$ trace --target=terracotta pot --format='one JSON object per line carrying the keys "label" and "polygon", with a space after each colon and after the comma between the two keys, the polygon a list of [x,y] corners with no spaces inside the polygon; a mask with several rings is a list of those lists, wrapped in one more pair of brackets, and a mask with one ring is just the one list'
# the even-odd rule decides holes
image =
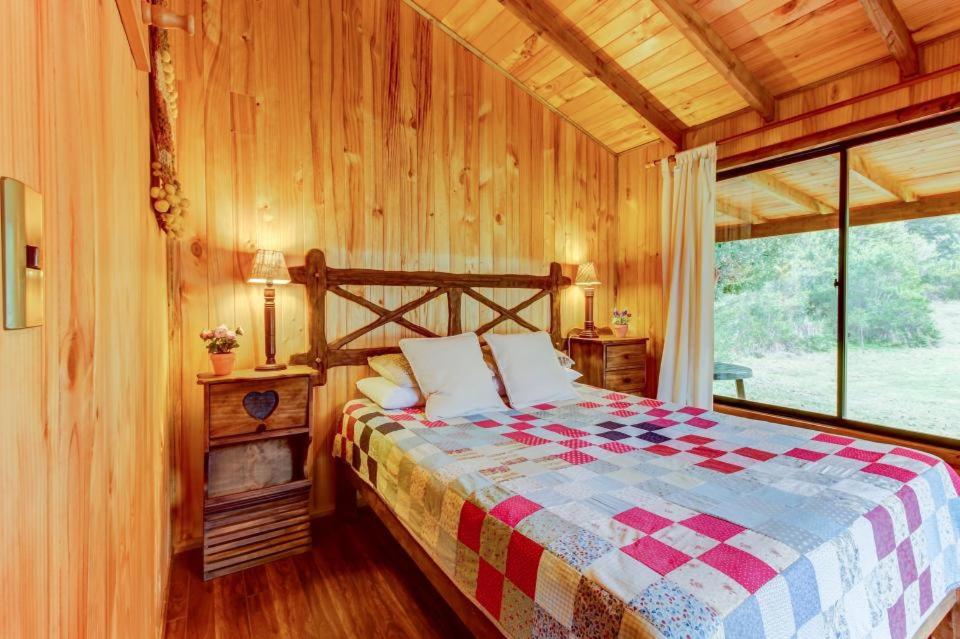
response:
{"label": "terracotta pot", "polygon": [[210,354],[214,375],[220,376],[229,375],[232,371],[234,366],[236,355],[232,352],[227,353],[216,353]]}
{"label": "terracotta pot", "polygon": [[613,325],[613,330],[616,336],[621,338],[626,336],[629,329],[629,325],[623,324]]}

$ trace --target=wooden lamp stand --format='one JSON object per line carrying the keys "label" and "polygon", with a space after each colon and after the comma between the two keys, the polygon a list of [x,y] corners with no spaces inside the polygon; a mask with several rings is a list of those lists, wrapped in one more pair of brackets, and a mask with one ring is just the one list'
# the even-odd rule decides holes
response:
{"label": "wooden lamp stand", "polygon": [[255,366],[255,370],[261,371],[282,370],[287,368],[286,364],[276,362],[276,343],[275,294],[275,289],[272,281],[268,281],[264,289],[264,299],[265,303],[264,310],[265,344],[265,349],[266,363]]}
{"label": "wooden lamp stand", "polygon": [[256,371],[274,371],[286,369],[286,364],[277,363],[276,356],[275,286],[290,283],[290,276],[282,251],[259,249],[256,254],[248,283],[264,285],[264,333],[266,362],[255,367]]}
{"label": "wooden lamp stand", "polygon": [[578,337],[589,338],[596,338],[600,336],[596,331],[593,317],[594,303],[594,297],[595,289],[591,287],[584,288],[585,302],[585,315],[584,328],[579,333]]}
{"label": "wooden lamp stand", "polygon": [[575,283],[583,289],[585,297],[585,317],[584,328],[578,333],[578,337],[585,338],[598,338],[599,335],[595,327],[593,313],[595,286],[599,286],[600,282],[593,262],[587,262],[579,265],[575,281]]}

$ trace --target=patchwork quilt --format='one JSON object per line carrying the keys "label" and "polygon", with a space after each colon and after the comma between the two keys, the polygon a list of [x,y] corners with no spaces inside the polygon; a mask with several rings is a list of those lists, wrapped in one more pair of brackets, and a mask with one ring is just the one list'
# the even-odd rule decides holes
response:
{"label": "patchwork quilt", "polygon": [[333,453],[347,461],[377,492],[449,576],[511,637],[719,637],[740,638],[911,637],[935,606],[960,584],[960,478],[937,457],[910,449],[714,413],[577,385],[580,400],[447,421],[429,421],[420,408],[388,412],[363,399],[346,404]]}

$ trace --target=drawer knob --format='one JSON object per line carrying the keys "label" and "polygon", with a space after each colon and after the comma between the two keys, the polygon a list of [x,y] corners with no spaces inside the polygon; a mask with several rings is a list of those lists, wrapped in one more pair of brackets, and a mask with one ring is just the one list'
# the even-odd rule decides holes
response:
{"label": "drawer knob", "polygon": [[259,421],[264,421],[274,412],[278,405],[279,401],[278,393],[274,390],[269,390],[262,392],[252,391],[246,394],[242,401],[245,410],[250,416]]}

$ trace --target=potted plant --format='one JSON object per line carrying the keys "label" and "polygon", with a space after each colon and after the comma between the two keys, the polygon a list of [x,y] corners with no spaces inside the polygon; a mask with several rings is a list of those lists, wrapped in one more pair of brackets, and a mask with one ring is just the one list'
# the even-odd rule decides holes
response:
{"label": "potted plant", "polygon": [[612,321],[614,333],[619,337],[625,337],[627,334],[629,329],[629,325],[632,315],[627,308],[620,310],[613,308]]}
{"label": "potted plant", "polygon": [[244,334],[241,327],[231,330],[225,325],[221,325],[214,329],[204,329],[200,334],[201,339],[206,343],[206,347],[210,356],[214,374],[218,376],[228,375],[232,372],[235,360],[235,354],[233,350],[239,347],[238,337]]}

